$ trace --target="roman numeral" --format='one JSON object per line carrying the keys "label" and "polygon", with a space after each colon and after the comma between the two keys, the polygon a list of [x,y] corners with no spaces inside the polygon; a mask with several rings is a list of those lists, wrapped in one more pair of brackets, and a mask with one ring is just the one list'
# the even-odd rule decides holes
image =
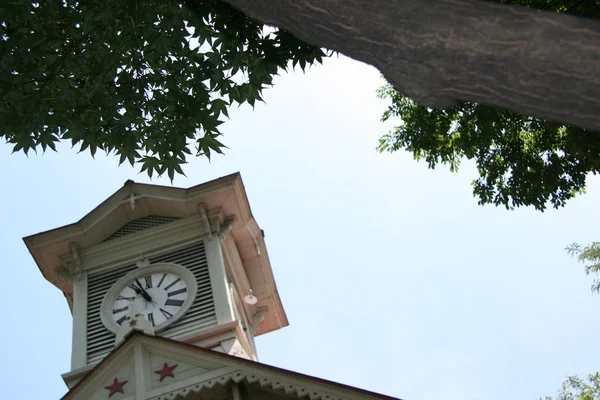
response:
{"label": "roman numeral", "polygon": [[113,309],[113,314],[115,314],[126,311],[127,310],[129,306],[125,306],[125,307],[117,309]]}
{"label": "roman numeral", "polygon": [[183,293],[187,291],[187,288],[184,287],[184,288],[176,290],[172,292],[167,293],[168,298],[169,297],[177,295]]}
{"label": "roman numeral", "polygon": [[155,326],[155,322],[154,320],[153,313],[150,313],[146,316],[148,316],[148,320],[151,322],[153,327]]}
{"label": "roman numeral", "polygon": [[117,300],[121,300],[134,301],[135,299],[135,297],[125,297],[121,295],[119,295],[117,299]]}
{"label": "roman numeral", "polygon": [[160,280],[157,286],[158,287],[160,287],[165,278],[166,278],[167,274],[164,274]]}
{"label": "roman numeral", "polygon": [[145,281],[146,289],[151,288],[152,288],[152,277],[150,274],[149,276],[145,276]]}
{"label": "roman numeral", "polygon": [[139,288],[134,284],[130,284],[128,287],[135,291],[136,294],[139,294],[141,292]]}
{"label": "roman numeral", "polygon": [[166,306],[175,306],[180,307],[183,305],[184,301],[182,300],[167,299],[167,300],[165,303]]}
{"label": "roman numeral", "polygon": [[121,325],[124,321],[128,319],[128,316],[127,315],[123,315],[121,318],[116,321],[118,325]]}
{"label": "roman numeral", "polygon": [[160,308],[161,313],[165,316],[166,319],[171,319],[169,318],[173,317],[173,314],[169,313],[170,312],[163,310],[165,309]]}
{"label": "roman numeral", "polygon": [[178,278],[177,279],[164,288],[164,290],[168,290],[171,287],[177,283],[182,279]]}

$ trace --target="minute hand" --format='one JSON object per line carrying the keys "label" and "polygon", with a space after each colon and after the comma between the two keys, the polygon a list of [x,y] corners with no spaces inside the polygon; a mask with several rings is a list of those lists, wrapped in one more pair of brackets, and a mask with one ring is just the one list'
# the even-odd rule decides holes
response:
{"label": "minute hand", "polygon": [[141,292],[142,298],[143,296],[145,300],[149,302],[152,302],[152,298],[151,297],[145,290],[142,286],[138,279],[136,277],[136,281],[138,285]]}

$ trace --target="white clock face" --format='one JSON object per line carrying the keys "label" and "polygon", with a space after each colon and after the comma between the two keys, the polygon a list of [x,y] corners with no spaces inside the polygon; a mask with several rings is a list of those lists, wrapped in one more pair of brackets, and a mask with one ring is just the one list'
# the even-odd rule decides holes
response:
{"label": "white clock face", "polygon": [[101,317],[106,327],[115,332],[131,318],[140,317],[147,319],[157,331],[162,329],[179,319],[187,310],[191,304],[196,293],[196,282],[190,271],[180,266],[173,264],[159,264],[136,270],[120,279],[106,295],[101,308]]}
{"label": "white clock face", "polygon": [[122,289],[113,304],[112,311],[112,318],[119,326],[128,319],[131,314],[143,316],[155,327],[164,323],[179,313],[188,296],[187,285],[185,280],[180,276],[174,273],[154,273],[134,278],[129,284]]}

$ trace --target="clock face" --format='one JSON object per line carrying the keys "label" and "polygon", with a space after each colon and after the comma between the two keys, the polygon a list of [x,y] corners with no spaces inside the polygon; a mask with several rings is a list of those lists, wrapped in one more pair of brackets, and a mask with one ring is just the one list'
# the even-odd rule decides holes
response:
{"label": "clock face", "polygon": [[196,293],[196,282],[190,271],[175,264],[158,264],[136,270],[120,279],[106,295],[101,308],[101,317],[107,328],[115,332],[132,317],[141,317],[146,319],[151,323],[155,330],[163,329],[181,317],[190,306]]}
{"label": "clock face", "polygon": [[164,272],[166,273],[153,273],[137,277],[121,290],[113,304],[112,315],[114,321],[120,326],[131,314],[144,316],[151,323],[153,327],[162,324],[175,315],[180,312],[183,305],[188,296],[187,283],[177,274]]}

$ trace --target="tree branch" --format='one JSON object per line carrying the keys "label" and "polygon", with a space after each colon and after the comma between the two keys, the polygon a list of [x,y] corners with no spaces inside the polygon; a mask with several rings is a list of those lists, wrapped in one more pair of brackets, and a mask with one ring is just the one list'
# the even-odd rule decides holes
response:
{"label": "tree branch", "polygon": [[475,0],[223,0],[253,18],[286,30],[308,43],[336,51],[377,67],[398,91],[424,105],[439,108],[449,107],[459,101],[470,101],[600,131],[600,24],[594,20]]}

